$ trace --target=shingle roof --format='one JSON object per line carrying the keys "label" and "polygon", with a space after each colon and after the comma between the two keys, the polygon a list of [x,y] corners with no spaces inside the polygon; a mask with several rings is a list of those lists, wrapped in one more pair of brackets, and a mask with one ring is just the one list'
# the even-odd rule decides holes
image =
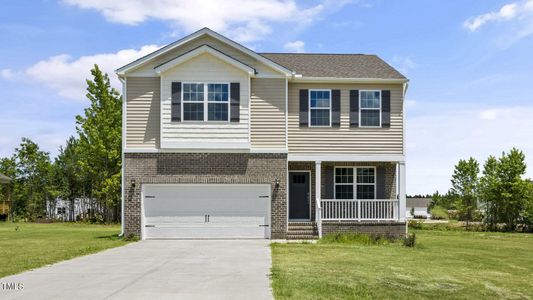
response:
{"label": "shingle roof", "polygon": [[258,53],[280,65],[306,77],[323,77],[346,78],[401,79],[407,79],[403,75],[376,55],[350,54],[308,54],[286,53]]}
{"label": "shingle roof", "polygon": [[0,173],[0,183],[8,183],[12,180],[10,178]]}

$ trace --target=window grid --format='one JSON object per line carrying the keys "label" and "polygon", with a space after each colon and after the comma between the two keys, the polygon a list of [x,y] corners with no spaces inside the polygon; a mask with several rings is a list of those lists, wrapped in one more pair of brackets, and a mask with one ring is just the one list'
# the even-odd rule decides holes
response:
{"label": "window grid", "polygon": [[360,127],[381,127],[381,90],[361,90],[359,96],[359,108],[360,106],[359,115],[359,121]]}
{"label": "window grid", "polygon": [[183,121],[204,121],[204,107],[203,103],[204,99],[204,84],[200,83],[183,83],[182,89],[183,93],[182,100],[183,98]]}
{"label": "window grid", "polygon": [[376,199],[376,171],[375,167],[336,167],[334,175],[335,195],[335,199],[357,199],[361,200],[368,199]]}
{"label": "window grid", "polygon": [[309,90],[309,127],[331,127],[331,90]]}
{"label": "window grid", "polygon": [[216,121],[229,122],[229,102],[230,96],[229,87],[229,83],[182,83],[182,103],[183,101],[182,118],[183,121]]}

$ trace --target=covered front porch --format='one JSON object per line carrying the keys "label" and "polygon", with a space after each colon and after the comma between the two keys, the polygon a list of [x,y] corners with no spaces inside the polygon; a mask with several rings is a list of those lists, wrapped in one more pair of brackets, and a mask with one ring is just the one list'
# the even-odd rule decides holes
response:
{"label": "covered front porch", "polygon": [[320,238],[324,234],[349,231],[398,236],[405,234],[405,164],[403,156],[383,157],[372,156],[368,157],[354,156],[328,156],[318,157],[294,156],[289,158],[288,195],[288,238],[302,236],[308,237],[312,234]]}

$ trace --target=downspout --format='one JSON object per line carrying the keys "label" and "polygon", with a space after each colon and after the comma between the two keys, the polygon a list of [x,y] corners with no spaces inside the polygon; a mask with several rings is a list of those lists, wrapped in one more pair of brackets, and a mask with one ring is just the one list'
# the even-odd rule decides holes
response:
{"label": "downspout", "polygon": [[124,236],[125,232],[125,217],[124,210],[125,204],[124,206],[125,180],[124,176],[125,168],[125,157],[124,150],[125,152],[126,122],[126,100],[127,102],[126,90],[127,78],[121,78],[119,75],[119,79],[122,84],[122,139],[121,144],[122,142],[121,161],[121,232],[119,236]]}

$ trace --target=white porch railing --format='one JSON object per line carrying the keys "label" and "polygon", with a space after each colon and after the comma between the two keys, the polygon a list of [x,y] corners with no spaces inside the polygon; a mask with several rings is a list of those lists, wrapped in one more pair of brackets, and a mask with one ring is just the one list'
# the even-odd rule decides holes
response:
{"label": "white porch railing", "polygon": [[347,220],[366,221],[389,220],[399,220],[399,200],[393,199],[374,199],[366,200],[344,199],[322,199],[320,207],[321,212],[320,216],[320,220]]}

